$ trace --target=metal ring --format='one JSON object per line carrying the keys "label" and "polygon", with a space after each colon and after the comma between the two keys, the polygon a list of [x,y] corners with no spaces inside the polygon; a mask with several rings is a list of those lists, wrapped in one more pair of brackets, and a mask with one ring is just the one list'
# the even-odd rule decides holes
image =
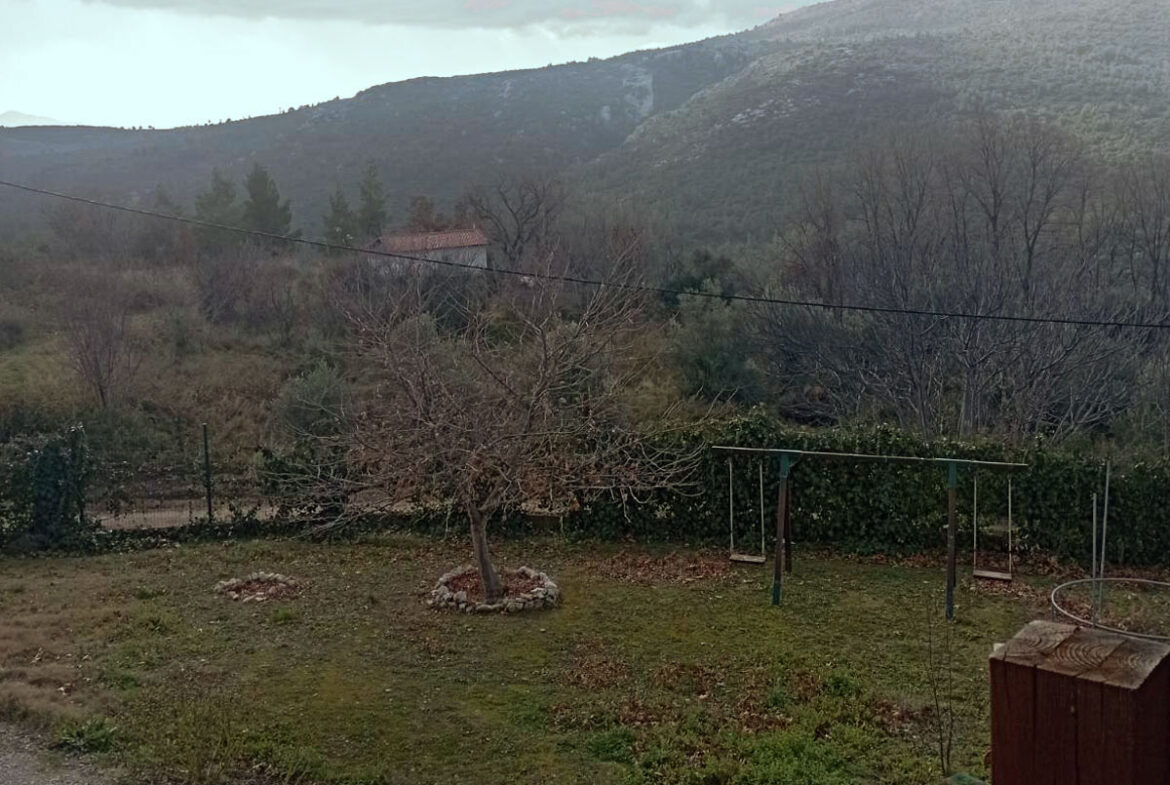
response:
{"label": "metal ring", "polygon": [[1117,577],[1108,578],[1092,578],[1069,581],[1054,588],[1050,596],[1051,605],[1054,610],[1079,625],[1093,628],[1129,637],[1162,642],[1170,642],[1170,636],[1137,633],[1093,622],[1082,618],[1061,607],[1057,599],[1058,593],[1070,587],[1085,584],[1110,583],[1125,583],[1155,586],[1170,590],[1170,583],[1148,579]]}

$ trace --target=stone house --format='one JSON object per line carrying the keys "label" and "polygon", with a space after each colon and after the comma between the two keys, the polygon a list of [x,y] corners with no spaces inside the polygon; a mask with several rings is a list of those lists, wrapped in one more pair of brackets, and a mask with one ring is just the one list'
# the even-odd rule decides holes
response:
{"label": "stone house", "polygon": [[[380,251],[480,268],[488,268],[489,239],[480,229],[457,229],[426,233],[390,234],[382,236],[370,246],[371,250]],[[389,262],[393,261],[384,257],[371,257]]]}

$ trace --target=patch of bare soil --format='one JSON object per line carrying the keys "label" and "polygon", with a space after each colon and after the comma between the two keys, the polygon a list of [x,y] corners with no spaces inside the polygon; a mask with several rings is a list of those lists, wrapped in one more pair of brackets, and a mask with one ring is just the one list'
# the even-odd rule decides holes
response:
{"label": "patch of bare soil", "polygon": [[622,552],[596,563],[595,573],[612,580],[640,585],[686,584],[697,582],[722,580],[732,573],[727,555],[708,552],[695,552],[672,553],[660,556]]}

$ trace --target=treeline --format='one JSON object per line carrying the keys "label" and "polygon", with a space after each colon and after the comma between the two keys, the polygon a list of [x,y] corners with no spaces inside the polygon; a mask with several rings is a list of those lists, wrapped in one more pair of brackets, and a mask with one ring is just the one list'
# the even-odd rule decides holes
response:
{"label": "treeline", "polygon": [[[1059,130],[1036,120],[986,117],[945,134],[901,137],[804,181],[799,202],[767,246],[681,247],[636,205],[585,203],[557,179],[518,175],[467,191],[447,212],[421,195],[397,222],[387,212],[387,189],[372,165],[358,183],[335,189],[323,220],[325,241],[360,248],[387,231],[424,231],[475,224],[493,243],[493,263],[513,269],[597,278],[618,258],[637,271],[639,281],[661,289],[640,313],[649,346],[663,349],[658,396],[739,405],[763,405],[789,421],[810,425],[893,423],[931,438],[995,436],[1017,444],[1035,436],[1080,445],[1098,441],[1118,443],[1140,452],[1170,453],[1170,358],[1164,329],[1124,324],[1160,325],[1170,318],[1170,162],[1153,158],[1121,165],[1104,165]],[[191,227],[69,204],[53,210],[52,254],[88,262],[61,311],[73,363],[99,403],[107,404],[150,348],[134,346],[130,316],[150,305],[90,263],[97,259],[132,259],[187,270],[197,293],[197,314],[186,310],[168,326],[175,356],[196,352],[203,322],[267,336],[308,370],[321,360],[334,364],[348,327],[336,304],[358,292],[372,292],[368,269],[346,255],[323,262],[313,253],[206,227]],[[239,186],[216,172],[190,213],[200,221],[295,237],[290,206],[265,168],[257,164]],[[746,303],[728,299],[742,294],[895,311],[891,313]],[[185,210],[158,191],[153,209],[181,216]],[[923,315],[920,311],[1002,318]]]}
{"label": "treeline", "polygon": [[[928,436],[997,435],[1016,442],[1028,437],[1108,437],[1165,451],[1170,444],[1170,360],[1165,325],[1170,312],[1170,162],[1152,157],[1122,166],[1102,166],[1056,129],[1034,121],[986,119],[946,137],[902,138],[858,156],[850,165],[821,173],[803,184],[801,202],[766,257],[737,267],[752,290],[831,307],[805,308],[704,301],[687,304],[692,342],[677,348],[692,391],[770,404],[789,418],[811,423],[892,422]],[[728,275],[715,274],[704,284],[717,290],[741,285]],[[831,306],[890,309],[890,313],[864,312]]]}

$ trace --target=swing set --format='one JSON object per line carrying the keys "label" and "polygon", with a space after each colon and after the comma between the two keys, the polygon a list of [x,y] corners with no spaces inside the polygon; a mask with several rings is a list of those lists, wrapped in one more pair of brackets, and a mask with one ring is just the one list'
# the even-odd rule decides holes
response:
{"label": "swing set", "polygon": [[[763,565],[767,562],[764,479],[764,463],[769,458],[776,458],[778,473],[775,543],[773,567],[772,604],[779,605],[783,590],[783,574],[792,572],[791,479],[793,466],[800,460],[872,461],[945,467],[947,472],[947,559],[946,614],[948,620],[954,618],[954,591],[957,581],[957,507],[958,473],[960,468],[971,469],[973,478],[972,523],[973,537],[972,576],[981,579],[1011,581],[1014,576],[1014,544],[1012,513],[1012,485],[1010,475],[1007,484],[1007,571],[980,568],[980,560],[977,470],[1013,473],[1027,468],[1027,464],[952,458],[930,458],[854,453],[844,453],[773,448],[725,446],[712,446],[713,451],[727,453],[728,469],[730,550],[729,557],[732,562]],[[760,554],[737,551],[735,536],[735,476],[733,460],[738,455],[754,455],[760,458],[758,478],[760,533]]]}

